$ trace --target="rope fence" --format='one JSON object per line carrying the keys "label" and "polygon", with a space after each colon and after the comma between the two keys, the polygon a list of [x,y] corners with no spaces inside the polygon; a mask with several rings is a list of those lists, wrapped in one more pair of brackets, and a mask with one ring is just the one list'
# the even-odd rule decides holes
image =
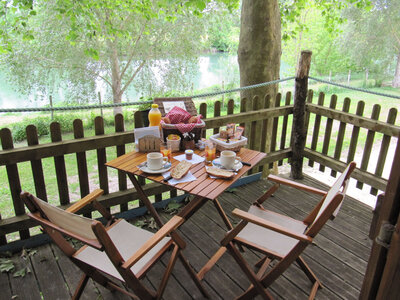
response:
{"label": "rope fence", "polygon": [[[0,113],[27,112],[44,112],[78,110],[96,109],[120,107],[126,106],[141,105],[147,103],[152,103],[151,99],[150,101],[128,102],[107,104],[89,105],[75,106],[53,107],[29,108],[20,108],[0,109]],[[226,90],[222,90],[214,92],[206,93],[190,96],[190,97],[194,99],[199,98],[204,98],[246,90],[258,88],[283,82],[295,79],[295,76],[285,78],[253,85],[242,87]],[[371,91],[363,88],[352,87],[350,86],[321,79],[309,76],[311,80],[327,84],[336,86],[347,89],[375,95],[397,99],[400,99],[400,96],[378,92]]]}
{"label": "rope fence", "polygon": [[367,89],[354,87],[333,82],[321,79],[316,78],[309,76],[309,79],[319,82],[327,84],[336,86],[347,89],[366,93],[381,96],[397,99],[400,99],[400,96],[383,93],[371,91]]}

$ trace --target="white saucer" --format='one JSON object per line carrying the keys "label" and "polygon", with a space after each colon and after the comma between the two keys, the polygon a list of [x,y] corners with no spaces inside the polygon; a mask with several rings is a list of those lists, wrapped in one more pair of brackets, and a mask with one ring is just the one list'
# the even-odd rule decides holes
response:
{"label": "white saucer", "polygon": [[216,158],[218,159],[214,159],[212,163],[214,167],[215,167],[226,170],[231,171],[235,171],[235,172],[239,170],[243,167],[243,165],[239,160],[235,160],[235,164],[232,169],[227,169],[221,165],[220,160],[220,158]]}
{"label": "white saucer", "polygon": [[166,163],[163,167],[163,168],[156,170],[150,169],[147,167],[147,163],[146,162],[142,164],[137,167],[142,171],[146,173],[153,174],[158,174],[163,173],[171,169],[171,163]]}

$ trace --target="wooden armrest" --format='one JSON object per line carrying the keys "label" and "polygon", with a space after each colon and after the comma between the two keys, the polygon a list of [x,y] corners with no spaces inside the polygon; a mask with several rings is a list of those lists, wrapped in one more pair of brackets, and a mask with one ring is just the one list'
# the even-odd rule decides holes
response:
{"label": "wooden armrest", "polygon": [[138,261],[156,245],[165,237],[184,223],[184,219],[181,217],[175,215],[163,226],[148,240],[144,243],[142,247],[135,252],[122,266],[122,267],[127,269],[130,268]]}
{"label": "wooden armrest", "polygon": [[294,232],[287,228],[264,219],[256,216],[247,212],[245,212],[239,209],[235,208],[232,213],[234,215],[246,221],[263,227],[274,231],[299,240],[311,243],[312,242],[312,238],[306,235],[297,233],[298,232]]}
{"label": "wooden armrest", "polygon": [[82,208],[94,201],[97,198],[103,194],[105,192],[101,189],[97,189],[95,190],[76,202],[65,210],[66,211],[71,213],[75,213],[81,209]]}
{"label": "wooden armrest", "polygon": [[267,179],[278,183],[286,185],[303,190],[309,192],[311,192],[319,195],[324,196],[328,193],[324,191],[313,187],[312,187],[290,180],[286,179],[273,175],[269,175]]}

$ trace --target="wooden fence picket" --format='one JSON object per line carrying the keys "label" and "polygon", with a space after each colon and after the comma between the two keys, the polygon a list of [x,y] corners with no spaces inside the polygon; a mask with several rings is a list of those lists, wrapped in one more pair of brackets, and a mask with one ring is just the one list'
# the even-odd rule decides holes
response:
{"label": "wooden fence picket", "polygon": [[[216,101],[215,103],[214,101],[214,117],[217,117],[221,116],[221,103],[220,101]],[[219,127],[213,129],[213,134],[218,134],[220,129]]]}
{"label": "wooden fence picket", "polygon": [[[281,131],[280,150],[281,150],[285,149],[288,126],[288,123],[289,117],[290,116],[286,115],[283,117]],[[285,106],[286,106],[290,105],[292,96],[290,91],[286,93],[285,102]],[[278,166],[280,166],[283,164],[283,160],[279,160],[281,161],[278,161]],[[307,129],[307,124],[306,127]]]}
{"label": "wooden fence picket", "polygon": [[[205,103],[201,103],[199,109],[199,111],[203,118],[203,120],[207,119],[207,104]],[[207,132],[205,128],[202,133],[202,138],[206,138],[206,132]]]}
{"label": "wooden fence picket", "polygon": [[[109,194],[109,189],[108,182],[109,184],[107,167],[105,165],[106,161],[107,163],[106,149],[107,148],[99,148],[96,150],[97,154],[98,171],[99,177],[99,183],[100,187],[104,192],[105,195]],[[99,116],[95,118],[95,135],[97,136],[104,135],[104,121],[102,117]]]}
{"label": "wooden fence picket", "polygon": [[[272,122],[272,129],[270,145],[270,152],[272,152],[276,151],[277,142],[278,128],[279,117],[275,117]],[[274,107],[276,108],[280,107],[281,101],[281,97],[282,97],[281,93],[277,93],[277,94],[274,100]],[[272,162],[269,166],[269,168],[273,168],[273,164]]]}
{"label": "wooden fence picket", "polygon": [[[372,149],[375,136],[375,131],[371,130],[369,130],[368,129],[366,142],[364,148],[361,164],[359,168],[364,171],[366,171],[368,167],[369,161],[371,154]],[[381,107],[379,104],[375,104],[372,111],[371,118],[373,120],[378,120],[380,115]],[[364,188],[363,187],[363,182],[359,181],[357,181],[356,187],[360,189]]]}
{"label": "wooden fence picket", "polygon": [[[319,132],[321,123],[321,115],[318,115],[318,113],[315,117],[313,131],[312,135],[312,139],[310,149],[315,151],[317,148],[318,140],[319,136]],[[323,106],[324,104],[325,94],[321,92],[318,97],[318,100],[317,105],[319,106]],[[309,162],[309,166],[312,167],[314,166],[314,161],[310,159]]]}
{"label": "wooden fence picket", "polygon": [[[38,197],[43,200],[47,202],[48,201],[47,197],[46,188],[43,170],[42,162],[40,159],[31,160],[31,166],[36,195]],[[26,130],[27,142],[28,146],[38,145],[39,143],[38,135],[36,126],[32,125],[27,125]]]}
{"label": "wooden fence picket", "polygon": [[[375,172],[374,174],[380,177],[382,176],[383,171],[391,139],[391,136],[387,135],[383,135],[382,141],[378,158],[376,167]],[[397,115],[397,109],[392,107],[389,111],[387,119],[387,123],[393,125],[395,122]],[[372,187],[371,186],[370,193],[373,195],[377,195],[378,190],[376,188]]]}
{"label": "wooden fence picket", "polygon": [[[114,126],[115,128],[115,132],[124,132],[125,130],[124,118],[122,114],[116,114],[114,118],[115,122]],[[122,172],[123,171],[118,170],[118,183],[119,191],[125,191],[127,188],[127,177],[126,173]],[[125,145],[117,145],[116,147],[116,151],[117,157],[124,155],[126,153],[126,149]],[[128,209],[128,203],[124,203],[120,205],[120,210],[121,212],[129,210]]]}
{"label": "wooden fence picket", "polygon": [[[343,144],[345,134],[346,124],[345,122],[340,122],[338,133],[336,141],[334,156],[335,159],[340,160]],[[351,102],[349,98],[346,97],[344,100],[342,110],[344,112],[349,112]],[[331,175],[332,177],[336,177],[337,173],[335,170],[331,170]]]}
{"label": "wooden fence picket", "polygon": [[[328,154],[329,146],[331,138],[332,129],[333,123],[333,119],[331,118],[327,118],[326,122],[324,138],[322,152],[323,155],[327,155]],[[337,100],[337,96],[332,94],[329,108],[334,109],[336,108]],[[320,163],[319,170],[319,171],[324,172],[325,168],[325,166],[321,164]]]}
{"label": "wooden fence picket", "polygon": [[[54,160],[58,189],[60,204],[65,205],[70,203],[69,191],[67,177],[64,155],[55,155]],[[52,122],[50,125],[50,135],[52,143],[61,142],[62,140],[61,127],[58,122]]]}
{"label": "wooden fence picket", "polygon": [[[89,180],[88,170],[87,166],[86,151],[78,152],[77,151],[76,156],[77,166],[79,182],[80,192],[81,199],[90,193]],[[73,122],[73,131],[75,139],[79,139],[84,138],[84,133],[83,122],[79,119],[75,119]],[[91,217],[91,213],[85,213],[84,216],[89,218]]]}
{"label": "wooden fence picket", "polygon": [[[354,160],[357,147],[360,128],[359,126],[353,126],[348,154],[347,160],[347,164]],[[365,106],[365,102],[360,100],[357,104],[356,113],[357,116],[363,116]]]}
{"label": "wooden fence picket", "polygon": [[[25,215],[25,209],[24,204],[20,197],[21,189],[20,179],[17,164],[10,164],[6,166],[6,170],[9,182],[10,191],[12,199],[14,211],[16,216]],[[4,128],[0,130],[0,137],[2,145],[2,150],[7,150],[14,149],[13,141],[11,132],[8,128]],[[26,239],[30,237],[29,230],[26,229],[18,231],[21,239]],[[1,236],[0,240],[2,242],[6,241],[5,236]]]}

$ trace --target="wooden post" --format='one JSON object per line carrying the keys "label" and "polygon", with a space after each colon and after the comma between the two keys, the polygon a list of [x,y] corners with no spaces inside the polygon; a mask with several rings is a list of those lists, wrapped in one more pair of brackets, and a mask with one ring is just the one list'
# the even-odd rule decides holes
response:
{"label": "wooden post", "polygon": [[102,101],[100,92],[98,92],[98,96],[100,108],[101,117],[103,117],[103,114]]}
{"label": "wooden post", "polygon": [[[226,94],[222,94],[222,107],[223,109],[225,105],[224,102],[224,95]],[[224,90],[224,80],[222,80],[222,85],[221,86],[223,92]]]}
{"label": "wooden post", "polygon": [[351,76],[351,71],[350,69],[348,73],[347,84],[349,85],[350,84]]}
{"label": "wooden post", "polygon": [[50,94],[49,98],[51,111],[51,121],[55,120],[54,119],[54,117],[53,104],[52,97]]}
{"label": "wooden post", "polygon": [[300,59],[297,68],[295,83],[294,108],[293,109],[293,123],[292,127],[293,137],[292,151],[291,168],[291,177],[295,179],[299,179],[303,178],[302,172],[303,154],[306,140],[305,115],[305,104],[307,96],[308,86],[308,77],[310,68],[312,52],[310,51],[302,51]]}
{"label": "wooden post", "polygon": [[[363,300],[376,299],[395,299],[399,294],[399,286],[395,276],[396,271],[399,273],[398,245],[400,244],[398,238],[398,227],[400,223],[400,211],[398,201],[400,194],[400,168],[398,168],[400,161],[400,139],[398,139],[397,145],[389,178],[385,193],[378,212],[378,216],[373,219],[376,228],[371,236],[373,240],[372,248],[359,298]],[[389,249],[388,249],[377,243],[375,239],[381,227],[386,222],[395,225],[396,229],[393,234]]]}

